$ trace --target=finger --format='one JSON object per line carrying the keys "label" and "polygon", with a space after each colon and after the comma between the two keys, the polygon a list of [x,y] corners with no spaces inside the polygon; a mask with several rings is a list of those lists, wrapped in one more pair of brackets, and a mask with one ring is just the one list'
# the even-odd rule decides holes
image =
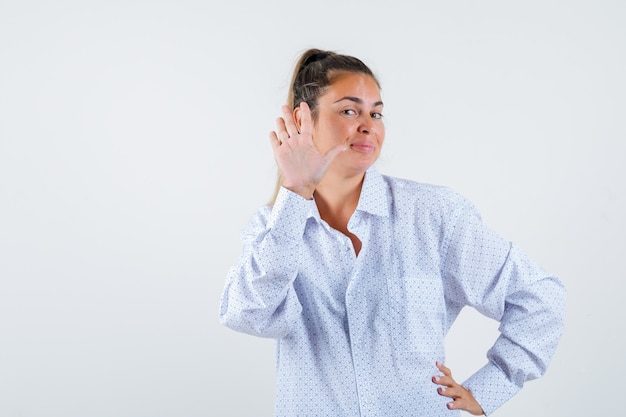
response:
{"label": "finger", "polygon": [[460,409],[464,409],[462,404],[462,400],[455,400],[450,402],[449,402],[446,404],[447,408],[451,410]]}
{"label": "finger", "polygon": [[269,133],[269,137],[272,148],[275,152],[277,150],[281,143],[276,133],[277,132],[272,131]]}
{"label": "finger", "polygon": [[289,138],[289,134],[287,131],[285,124],[285,120],[282,118],[277,118],[276,121],[277,131],[276,129],[278,139],[282,142],[283,142]]}
{"label": "finger", "polygon": [[445,376],[436,376],[432,377],[432,382],[436,384],[448,387],[453,387],[457,385],[458,385],[453,378]]}
{"label": "finger", "polygon": [[446,404],[449,409],[462,409],[466,402],[463,397],[453,393],[453,389],[448,389],[441,387],[437,390],[440,396],[441,395],[449,398],[453,400]]}
{"label": "finger", "polygon": [[447,408],[453,410],[455,409],[464,410],[474,415],[484,415],[484,411],[480,405],[473,396],[471,392],[462,386],[457,387],[459,388],[448,388],[442,387],[438,388],[438,394],[454,399],[446,404]]}
{"label": "finger", "polygon": [[337,145],[329,150],[324,156],[324,157],[327,162],[327,164],[330,164],[336,157],[347,149],[346,145],[342,144],[338,145]]}
{"label": "finger", "polygon": [[443,364],[438,361],[436,361],[436,365],[439,370],[446,376],[451,376],[451,370],[448,368]]}
{"label": "finger", "polygon": [[284,117],[283,116],[284,122],[284,124],[289,135],[291,137],[295,136],[299,134],[299,132],[295,123],[292,112],[289,108],[288,106],[283,106],[282,109]]}
{"label": "finger", "polygon": [[456,387],[439,387],[437,390],[438,394],[447,397],[454,399],[456,399],[463,398],[468,393],[464,390]]}
{"label": "finger", "polygon": [[461,386],[455,381],[449,368],[437,361],[436,364],[437,368],[445,375],[439,375],[432,378],[432,382],[449,388],[457,388]]}
{"label": "finger", "polygon": [[454,399],[456,400],[450,402],[446,404],[447,408],[451,410],[455,410],[456,409],[469,411],[470,402],[468,400],[464,399]]}

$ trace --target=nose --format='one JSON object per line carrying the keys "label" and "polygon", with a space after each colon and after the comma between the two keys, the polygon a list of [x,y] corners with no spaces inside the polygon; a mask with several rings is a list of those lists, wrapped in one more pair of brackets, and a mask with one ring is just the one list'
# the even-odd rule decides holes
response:
{"label": "nose", "polygon": [[371,118],[367,113],[366,115],[362,115],[360,118],[360,122],[358,127],[358,131],[361,133],[366,134],[372,133],[374,128],[373,120]]}

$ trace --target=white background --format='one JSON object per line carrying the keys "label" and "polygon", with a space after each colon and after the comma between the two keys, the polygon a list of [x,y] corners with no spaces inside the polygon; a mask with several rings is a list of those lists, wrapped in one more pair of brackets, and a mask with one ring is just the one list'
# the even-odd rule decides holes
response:
{"label": "white background", "polygon": [[[384,173],[452,187],[474,201],[486,223],[521,246],[544,267],[561,277],[569,290],[566,333],[545,378],[535,381],[493,415],[500,416],[595,416],[620,414],[625,383],[624,304],[626,81],[626,4],[622,0],[505,2],[501,1],[323,1],[22,1],[0,0],[0,417],[271,416],[275,383],[272,341],[238,334],[218,325],[218,305],[227,270],[238,258],[240,233],[250,217],[272,194],[275,170],[267,135],[283,102],[294,61],[308,47],[321,47],[360,57],[377,73],[382,85],[388,136],[378,168]],[[448,363],[461,380],[483,364],[485,352],[496,336],[496,324],[467,310],[452,329],[448,342]]]}

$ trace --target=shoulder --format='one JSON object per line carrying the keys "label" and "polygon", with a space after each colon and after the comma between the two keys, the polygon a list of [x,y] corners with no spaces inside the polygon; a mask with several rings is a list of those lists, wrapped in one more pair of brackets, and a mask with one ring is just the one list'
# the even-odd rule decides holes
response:
{"label": "shoulder", "polygon": [[388,188],[392,201],[395,206],[406,207],[419,207],[419,208],[451,213],[463,209],[473,208],[472,203],[466,198],[451,188],[446,186],[419,182],[412,180],[383,175],[382,177]]}

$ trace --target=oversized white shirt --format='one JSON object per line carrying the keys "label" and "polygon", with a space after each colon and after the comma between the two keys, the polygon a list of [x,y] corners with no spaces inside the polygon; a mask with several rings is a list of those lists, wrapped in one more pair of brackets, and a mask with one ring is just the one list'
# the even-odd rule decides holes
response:
{"label": "oversized white shirt", "polygon": [[362,241],[362,249],[357,257],[349,238],[322,221],[314,202],[282,188],[273,206],[261,207],[243,234],[243,249],[237,265],[230,269],[219,310],[222,323],[241,332],[277,339],[277,382],[275,416],[316,416],[429,417],[458,415],[445,407],[451,399],[440,396],[430,378],[438,373],[434,361],[444,362],[444,337],[462,308],[467,305],[500,322],[500,336],[488,353],[488,363],[462,384],[470,390],[488,415],[522,388],[524,382],[544,374],[562,332],[565,291],[558,279],[545,272],[516,247],[483,225],[473,205],[450,189],[384,176],[371,167],[366,174],[357,208],[347,228]]}

